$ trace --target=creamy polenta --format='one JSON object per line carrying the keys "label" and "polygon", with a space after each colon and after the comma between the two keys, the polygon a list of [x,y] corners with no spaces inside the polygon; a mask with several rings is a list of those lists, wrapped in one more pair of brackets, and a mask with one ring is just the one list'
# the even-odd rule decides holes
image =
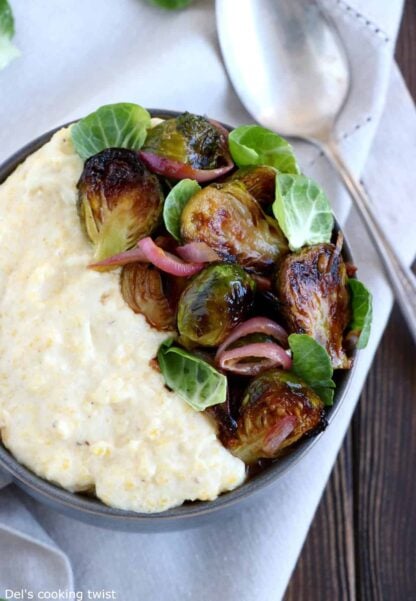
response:
{"label": "creamy polenta", "polygon": [[150,327],[141,315],[134,314],[124,301],[119,290],[119,270],[101,273],[85,268],[92,259],[92,248],[82,229],[76,208],[77,194],[76,185],[83,167],[82,161],[74,151],[68,129],[62,129],[48,143],[25,161],[0,188],[0,432],[4,444],[20,462],[42,477],[71,491],[93,491],[106,504],[123,509],[144,512],[158,512],[190,500],[210,500],[242,483],[245,475],[244,463],[230,454],[217,439],[214,424],[204,415],[197,412],[164,386],[163,378],[150,364],[166,335]]}

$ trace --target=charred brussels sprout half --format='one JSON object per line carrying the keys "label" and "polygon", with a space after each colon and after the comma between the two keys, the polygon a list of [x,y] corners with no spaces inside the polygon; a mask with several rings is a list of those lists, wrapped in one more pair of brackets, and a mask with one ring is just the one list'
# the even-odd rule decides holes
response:
{"label": "charred brussels sprout half", "polygon": [[82,175],[78,183],[80,216],[89,237],[95,246],[95,260],[100,261],[130,248],[141,238],[150,234],[159,222],[163,206],[163,195],[158,178],[145,167],[134,151],[118,148],[109,148],[95,155],[86,161]]}
{"label": "charred brussels sprout half", "polygon": [[226,165],[229,161],[227,142],[225,135],[206,118],[186,112],[176,118],[166,120],[149,130],[142,152],[155,154],[177,162],[187,164],[196,169],[215,169]]}
{"label": "charred brussels sprout half", "polygon": [[238,181],[242,183],[250,194],[251,194],[262,207],[270,206],[275,201],[276,175],[277,171],[273,168],[268,166],[249,166],[238,169],[231,177],[229,181]]}
{"label": "charred brussels sprout half", "polygon": [[233,328],[246,318],[253,306],[255,289],[255,283],[252,279],[241,267],[231,264],[211,264],[193,278],[180,297],[178,309],[178,328],[180,335],[180,341],[187,347],[197,346],[212,347],[218,346],[226,337]]}
{"label": "charred brussels sprout half", "polygon": [[149,324],[160,330],[173,330],[175,327],[175,314],[173,309],[167,298],[163,286],[162,277],[160,273],[153,265],[146,263],[133,263],[124,266],[122,270],[120,284],[122,295],[126,302],[133,311],[144,315]]}
{"label": "charred brussels sprout half", "polygon": [[318,244],[287,255],[281,262],[277,276],[277,290],[280,303],[280,309],[291,333],[304,333],[310,335],[326,349],[330,357],[333,368],[349,368],[351,363],[343,347],[343,334],[350,320],[349,301],[349,295],[347,287],[347,277],[345,264],[341,256],[339,245],[327,244]]}
{"label": "charred brussels sprout half", "polygon": [[326,425],[323,404],[318,395],[299,378],[293,374],[282,370],[274,369],[258,376],[253,380],[245,391],[236,430],[232,434],[226,435],[223,442],[233,454],[240,458],[247,464],[252,464],[261,459],[268,458],[274,458],[281,454],[282,450],[293,444],[305,435],[320,432]]}
{"label": "charred brussels sprout half", "polygon": [[244,267],[261,273],[270,270],[280,256],[288,250],[286,241],[276,221],[266,216],[258,203],[241,182],[236,181],[227,183],[210,185],[195,194],[184,207],[181,217],[181,236],[184,242],[190,242],[195,241],[204,242],[214,250],[223,260],[234,260]]}

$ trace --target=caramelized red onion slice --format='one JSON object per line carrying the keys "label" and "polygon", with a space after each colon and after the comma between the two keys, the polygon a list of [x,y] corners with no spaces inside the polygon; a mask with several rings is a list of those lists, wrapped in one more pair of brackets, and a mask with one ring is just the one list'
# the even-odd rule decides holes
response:
{"label": "caramelized red onion slice", "polygon": [[143,252],[147,258],[146,259],[161,270],[172,275],[184,277],[191,276],[202,270],[204,266],[202,263],[187,263],[181,260],[181,259],[157,246],[150,237],[146,237],[138,242],[138,246]]}
{"label": "caramelized red onion slice", "polygon": [[291,415],[288,415],[281,418],[270,430],[267,434],[264,443],[263,449],[268,455],[273,456],[282,444],[295,429],[297,420],[295,416]]}
{"label": "caramelized red onion slice", "polygon": [[187,178],[196,180],[198,182],[207,182],[213,180],[222,176],[229,172],[234,166],[230,157],[227,157],[227,163],[222,167],[214,169],[196,169],[189,165],[148,152],[144,151],[139,151],[139,157],[143,162],[152,172],[165,177],[176,180],[186,179]]}
{"label": "caramelized red onion slice", "polygon": [[[291,358],[283,348],[276,344],[271,342],[265,342],[263,343],[254,343],[222,352],[217,358],[218,365],[222,369],[237,374],[250,376],[254,376],[267,369],[274,367],[280,366],[287,370],[290,369],[292,362]],[[246,360],[253,357],[253,361],[247,362]]]}
{"label": "caramelized red onion slice", "polygon": [[176,251],[181,258],[189,262],[200,263],[208,263],[218,261],[219,257],[217,253],[204,242],[190,242],[190,243],[177,247]]}
{"label": "caramelized red onion slice", "polygon": [[130,263],[143,262],[149,262],[142,250],[136,246],[130,250],[120,253],[119,253],[101,261],[88,265],[88,267],[92,269],[101,270],[107,268],[116,267],[126,265]]}
{"label": "caramelized red onion slice", "polygon": [[136,247],[128,251],[115,255],[97,263],[88,266],[91,268],[100,270],[104,268],[120,266],[136,262],[149,262],[161,270],[174,276],[185,277],[191,276],[197,273],[204,267],[203,263],[188,263],[159,247],[155,243],[149,236],[139,241]]}
{"label": "caramelized red onion slice", "polygon": [[242,323],[232,330],[231,334],[229,335],[219,347],[216,354],[216,361],[218,361],[221,354],[232,344],[239,339],[248,335],[256,333],[260,333],[272,336],[274,338],[283,346],[287,346],[288,342],[288,336],[285,330],[279,325],[271,319],[263,317],[254,317]]}

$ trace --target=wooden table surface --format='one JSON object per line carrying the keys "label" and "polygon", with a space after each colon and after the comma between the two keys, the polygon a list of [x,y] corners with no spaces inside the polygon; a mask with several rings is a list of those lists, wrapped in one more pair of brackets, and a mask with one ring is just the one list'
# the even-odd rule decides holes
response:
{"label": "wooden table surface", "polygon": [[[343,447],[320,505],[286,594],[284,601],[416,601],[416,352],[399,310],[395,307],[384,335]],[[416,98],[416,0],[407,0],[396,52],[397,59],[412,95]]]}

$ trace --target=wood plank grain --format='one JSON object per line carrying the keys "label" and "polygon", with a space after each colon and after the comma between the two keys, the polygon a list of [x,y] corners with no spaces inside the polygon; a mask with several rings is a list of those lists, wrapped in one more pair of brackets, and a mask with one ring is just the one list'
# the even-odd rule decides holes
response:
{"label": "wood plank grain", "polygon": [[413,97],[416,98],[416,0],[406,0],[400,33],[397,43],[396,52],[396,57],[408,87]]}
{"label": "wood plank grain", "polygon": [[410,601],[416,598],[416,480],[415,476],[416,456],[416,384],[415,351],[413,344],[399,311],[395,309],[384,337],[353,422],[354,521],[355,527],[357,585],[357,598],[372,601]]}
{"label": "wood plank grain", "polygon": [[349,432],[322,500],[295,571],[285,595],[285,601],[355,601],[355,567],[353,523],[353,477],[351,457],[352,453],[352,436]]}

